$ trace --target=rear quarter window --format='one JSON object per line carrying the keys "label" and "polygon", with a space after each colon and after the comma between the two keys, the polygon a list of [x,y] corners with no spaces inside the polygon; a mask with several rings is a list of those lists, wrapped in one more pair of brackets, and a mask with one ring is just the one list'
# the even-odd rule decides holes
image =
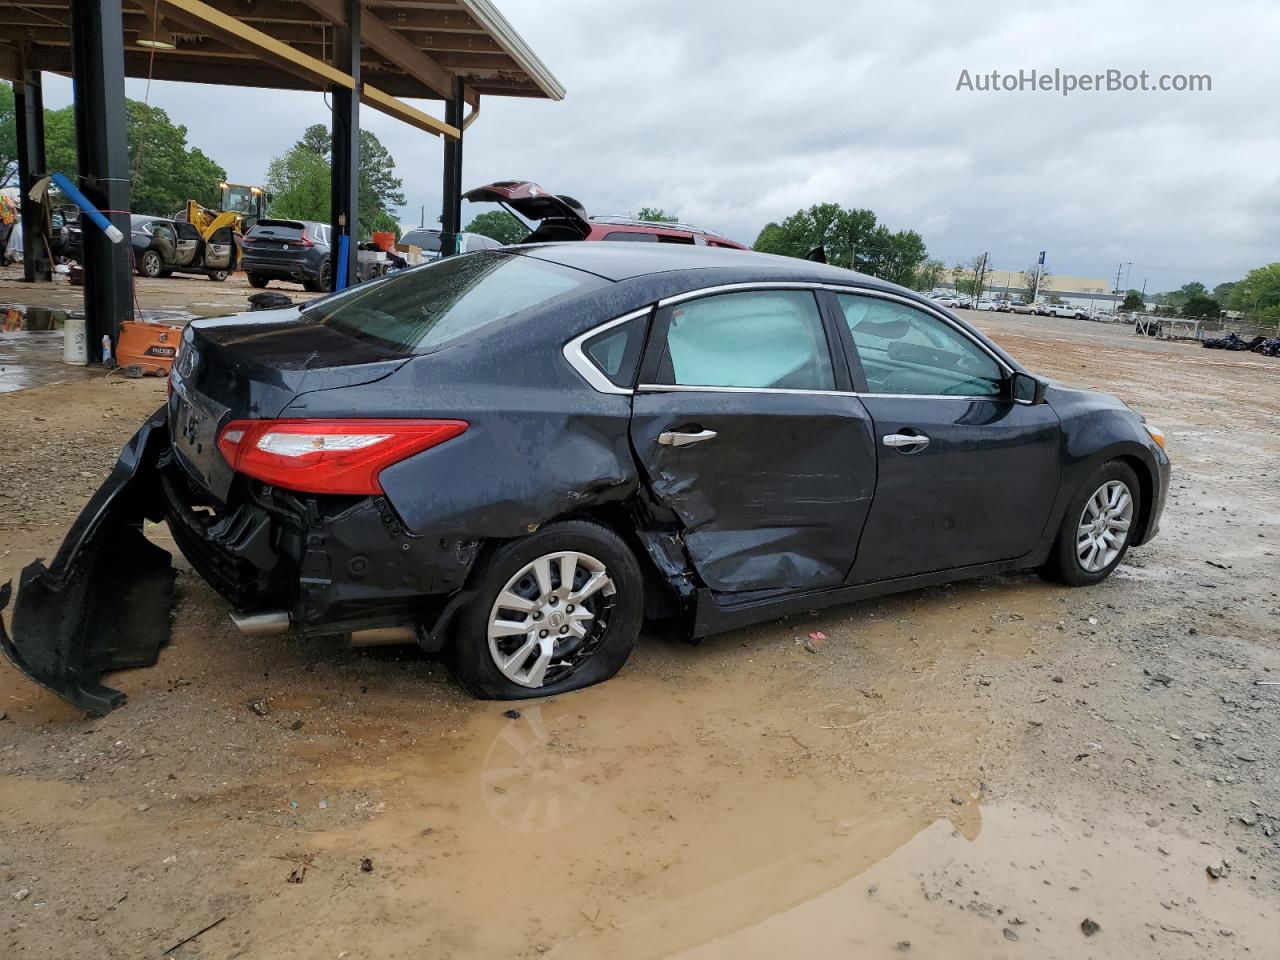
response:
{"label": "rear quarter window", "polygon": [[572,298],[608,283],[594,275],[557,264],[499,251],[487,251],[447,258],[356,287],[317,302],[303,311],[303,315],[342,333],[393,350],[409,353],[426,353],[488,325]]}

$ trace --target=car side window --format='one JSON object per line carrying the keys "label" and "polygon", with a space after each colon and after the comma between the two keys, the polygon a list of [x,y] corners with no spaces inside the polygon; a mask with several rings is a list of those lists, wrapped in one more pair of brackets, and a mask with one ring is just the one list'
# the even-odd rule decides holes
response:
{"label": "car side window", "polygon": [[658,377],[661,384],[782,389],[835,389],[830,354],[816,300],[811,291],[761,290],[712,296],[676,305],[671,310]]}
{"label": "car side window", "polygon": [[1003,391],[1004,376],[1000,365],[970,338],[939,318],[906,304],[866,296],[838,294],[837,298],[865,373],[868,393],[929,396],[999,396]]}
{"label": "car side window", "polygon": [[634,384],[647,329],[649,316],[637,317],[603,332],[585,341],[583,351],[592,363],[616,386],[629,388]]}

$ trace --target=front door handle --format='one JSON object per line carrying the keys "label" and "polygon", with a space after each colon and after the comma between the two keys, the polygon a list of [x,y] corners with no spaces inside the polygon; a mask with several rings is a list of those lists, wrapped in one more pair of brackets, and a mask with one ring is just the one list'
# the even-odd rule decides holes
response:
{"label": "front door handle", "polygon": [[658,438],[659,444],[677,447],[686,446],[715,438],[718,434],[714,431],[705,429],[695,432],[667,431],[660,434]]}
{"label": "front door handle", "polygon": [[930,440],[928,436],[921,434],[906,434],[896,433],[883,436],[882,441],[885,446],[902,449],[909,448],[905,452],[915,452],[928,446]]}

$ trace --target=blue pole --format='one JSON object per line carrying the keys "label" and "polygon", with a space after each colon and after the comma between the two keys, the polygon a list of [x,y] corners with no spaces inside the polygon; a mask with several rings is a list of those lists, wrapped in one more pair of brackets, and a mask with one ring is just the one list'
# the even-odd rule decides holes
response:
{"label": "blue pole", "polygon": [[99,211],[63,173],[53,173],[50,178],[61,190],[75,202],[82,212],[87,214],[91,219],[113,243],[120,243],[123,239],[123,233]]}
{"label": "blue pole", "polygon": [[349,236],[345,233],[340,235],[339,241],[338,266],[336,273],[332,271],[334,292],[347,288],[348,266],[350,249]]}

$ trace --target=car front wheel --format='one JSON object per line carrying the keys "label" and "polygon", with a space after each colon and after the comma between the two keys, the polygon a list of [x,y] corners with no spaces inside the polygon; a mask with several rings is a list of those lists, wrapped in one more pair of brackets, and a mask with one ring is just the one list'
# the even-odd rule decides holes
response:
{"label": "car front wheel", "polygon": [[522,699],[566,692],[609,679],[623,665],[635,645],[641,626],[643,578],[634,554],[616,534],[604,527],[584,520],[551,524],[527,537],[507,543],[495,550],[473,575],[476,591],[462,614],[448,653],[451,665],[459,680],[477,696],[492,699]]}
{"label": "car front wheel", "polygon": [[1111,574],[1125,556],[1139,515],[1139,487],[1133,469],[1118,461],[1111,461],[1099,468],[1084,486],[1064,517],[1048,562],[1043,571],[1048,578],[1072,586],[1097,584]]}

